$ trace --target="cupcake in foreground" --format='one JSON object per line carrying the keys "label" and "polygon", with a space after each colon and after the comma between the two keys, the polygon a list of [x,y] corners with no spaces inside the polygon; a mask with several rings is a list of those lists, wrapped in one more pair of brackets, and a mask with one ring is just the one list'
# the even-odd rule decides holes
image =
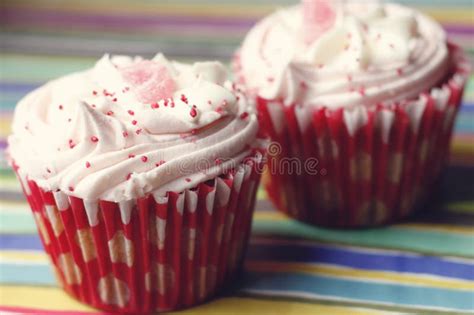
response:
{"label": "cupcake in foreground", "polygon": [[150,60],[122,56],[110,57],[106,55],[91,69],[52,81],[32,92],[19,102],[15,112],[12,134],[8,140],[10,158],[33,212],[44,246],[52,261],[59,282],[68,293],[82,302],[105,310],[133,313],[178,309],[196,304],[210,297],[239,271],[247,243],[263,152],[262,142],[256,138],[258,125],[256,116],[236,85],[226,81],[227,73],[219,62],[203,62],[190,65],[167,61],[161,54]]}
{"label": "cupcake in foreground", "polygon": [[389,223],[406,216],[424,202],[448,157],[451,132],[470,66],[460,48],[448,42],[442,27],[428,17],[410,8],[394,4],[382,4],[376,1],[337,1],[307,0],[297,6],[283,9],[263,19],[248,34],[234,60],[234,66],[237,78],[256,99],[262,129],[275,142],[269,169],[264,175],[264,183],[270,197],[278,209],[301,221],[325,226],[356,227]]}

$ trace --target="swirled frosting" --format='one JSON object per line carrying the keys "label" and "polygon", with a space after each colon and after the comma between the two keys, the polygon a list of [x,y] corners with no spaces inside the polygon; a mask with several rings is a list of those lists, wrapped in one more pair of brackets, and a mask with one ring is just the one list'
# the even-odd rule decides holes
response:
{"label": "swirled frosting", "polygon": [[255,145],[258,125],[255,116],[238,87],[227,80],[225,68],[219,62],[203,62],[190,65],[169,61],[161,54],[150,60],[122,56],[110,57],[106,55],[91,69],[52,81],[32,92],[19,102],[14,115],[13,132],[9,139],[9,153],[22,175],[34,180],[42,187],[49,190],[60,189],[72,195],[89,200],[101,199],[118,202],[142,196],[148,193],[164,194],[168,191],[181,191],[213,177],[234,166],[250,153],[251,147]]}
{"label": "swirled frosting", "polygon": [[393,4],[382,4],[377,1],[356,2],[352,1],[340,2],[335,7],[333,23],[319,28],[324,31],[313,39],[308,41],[308,34],[311,30],[303,23],[305,13],[302,5],[280,10],[260,21],[248,34],[241,48],[238,73],[250,91],[266,99],[281,99],[287,104],[336,107],[365,104],[370,105],[386,101],[395,101],[415,97],[439,82],[447,73],[449,66],[449,59],[445,33],[439,25],[428,17],[407,7]]}

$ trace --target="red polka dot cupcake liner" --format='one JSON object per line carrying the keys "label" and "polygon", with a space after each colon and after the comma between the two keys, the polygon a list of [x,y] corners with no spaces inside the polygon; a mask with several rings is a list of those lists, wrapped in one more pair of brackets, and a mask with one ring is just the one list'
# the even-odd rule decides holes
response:
{"label": "red polka dot cupcake liner", "polygon": [[[310,109],[294,105],[289,106],[281,101],[256,99],[262,131],[276,144],[273,151],[270,146],[267,172],[263,176],[263,182],[270,198],[279,210],[296,219],[311,224],[330,227],[365,227],[390,223],[407,216],[422,205],[431,191],[448,157],[452,130],[470,68],[468,61],[458,47],[449,45],[453,63],[453,73],[441,84],[422,94],[418,98],[395,103],[380,104],[372,107],[361,106],[333,109],[322,107]],[[295,169],[294,163],[299,163],[299,169]]]}
{"label": "red polka dot cupcake liner", "polygon": [[118,203],[106,201],[89,202],[72,196],[62,191],[44,191],[35,182],[23,177],[20,170],[16,170],[26,197],[31,207],[45,250],[51,259],[58,282],[67,293],[81,302],[106,311],[134,314],[175,310],[198,304],[210,298],[240,271],[248,242],[253,211],[260,174],[262,155],[259,151],[230,171],[214,179],[201,183],[194,188],[179,192],[169,192],[165,197],[150,196]]}

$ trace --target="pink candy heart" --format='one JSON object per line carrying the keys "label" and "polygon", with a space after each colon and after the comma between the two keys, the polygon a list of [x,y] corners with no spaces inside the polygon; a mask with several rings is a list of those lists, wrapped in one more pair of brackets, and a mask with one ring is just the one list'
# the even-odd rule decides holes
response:
{"label": "pink candy heart", "polygon": [[129,85],[139,100],[144,103],[152,103],[164,99],[172,97],[175,90],[175,83],[166,67],[160,63],[148,60],[143,60],[131,65],[119,69],[124,79]]}
{"label": "pink candy heart", "polygon": [[338,1],[334,0],[302,0],[303,14],[303,23],[305,40],[308,44],[312,42],[322,35],[325,32],[332,27],[335,22],[336,18],[336,6]]}

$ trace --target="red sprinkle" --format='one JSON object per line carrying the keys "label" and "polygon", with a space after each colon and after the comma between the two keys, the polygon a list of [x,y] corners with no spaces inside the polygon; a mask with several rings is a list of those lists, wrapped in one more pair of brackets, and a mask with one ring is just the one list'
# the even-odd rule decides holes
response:
{"label": "red sprinkle", "polygon": [[207,103],[210,105],[212,105],[212,101],[210,100],[209,99]]}
{"label": "red sprinkle", "polygon": [[240,115],[240,119],[242,119],[242,120],[248,117],[249,116],[248,112],[244,112]]}
{"label": "red sprinkle", "polygon": [[74,188],[72,186],[70,186],[68,187],[69,191],[72,191],[70,192],[74,191]]}
{"label": "red sprinkle", "polygon": [[112,111],[108,111],[106,114],[110,116],[114,114],[114,112]]}
{"label": "red sprinkle", "polygon": [[128,173],[126,176],[126,180],[129,180],[131,178],[132,174],[133,173]]}
{"label": "red sprinkle", "polygon": [[113,98],[112,102],[113,100],[113,102],[117,102],[117,98]]}
{"label": "red sprinkle", "polygon": [[189,178],[184,179],[188,182],[191,182],[191,179]]}
{"label": "red sprinkle", "polygon": [[158,167],[165,163],[165,161],[163,160],[158,161],[160,162],[155,163],[155,166]]}
{"label": "red sprinkle", "polygon": [[114,96],[115,94],[116,93],[112,93],[108,92],[105,88],[103,91],[104,96]]}
{"label": "red sprinkle", "polygon": [[136,120],[132,120],[131,124],[132,123],[134,125],[138,124],[137,123],[137,121]]}
{"label": "red sprinkle", "polygon": [[137,136],[138,135],[142,132],[142,129],[137,129],[136,132]]}
{"label": "red sprinkle", "polygon": [[49,173],[51,173],[51,170],[48,168],[46,168],[46,171]]}
{"label": "red sprinkle", "polygon": [[90,140],[93,142],[97,142],[100,140],[95,136],[91,136]]}
{"label": "red sprinkle", "polygon": [[300,87],[303,89],[307,89],[307,85],[306,82],[302,81],[300,83]]}
{"label": "red sprinkle", "polygon": [[222,159],[218,158],[215,159],[215,164],[218,165],[222,164]]}
{"label": "red sprinkle", "polygon": [[91,104],[92,109],[93,108],[96,108],[96,105],[95,104]]}
{"label": "red sprinkle", "polygon": [[85,164],[86,168],[90,168],[91,165],[90,162],[87,161]]}
{"label": "red sprinkle", "polygon": [[127,131],[123,131],[122,135],[124,136],[122,137],[128,137],[128,132]]}
{"label": "red sprinkle", "polygon": [[403,73],[403,70],[400,68],[397,69],[397,73],[400,77]]}
{"label": "red sprinkle", "polygon": [[134,154],[130,154],[129,153],[128,158],[133,158],[136,156]]}
{"label": "red sprinkle", "polygon": [[181,96],[181,101],[182,101],[187,104],[188,104],[188,100],[186,96],[183,94]]}
{"label": "red sprinkle", "polygon": [[93,89],[92,94],[95,96],[97,96],[98,92],[94,90]]}
{"label": "red sprinkle", "polygon": [[[152,110],[153,109],[159,108],[159,107],[158,103],[152,103],[151,106]],[[166,105],[166,102],[165,103]]]}
{"label": "red sprinkle", "polygon": [[141,159],[143,163],[144,161],[144,163],[148,161],[148,160],[147,156],[142,156]]}
{"label": "red sprinkle", "polygon": [[358,91],[361,96],[365,96],[365,88],[364,87],[360,87]]}
{"label": "red sprinkle", "polygon": [[193,117],[193,118],[197,116],[197,110],[193,107],[190,112],[191,117]]}
{"label": "red sprinkle", "polygon": [[70,149],[72,149],[76,146],[75,145],[72,139],[68,139],[70,140],[68,141]]}
{"label": "red sprinkle", "polygon": [[127,113],[133,116],[135,114],[134,111],[130,110],[126,111],[129,112]]}
{"label": "red sprinkle", "polygon": [[59,110],[63,110],[63,105],[59,105]]}

